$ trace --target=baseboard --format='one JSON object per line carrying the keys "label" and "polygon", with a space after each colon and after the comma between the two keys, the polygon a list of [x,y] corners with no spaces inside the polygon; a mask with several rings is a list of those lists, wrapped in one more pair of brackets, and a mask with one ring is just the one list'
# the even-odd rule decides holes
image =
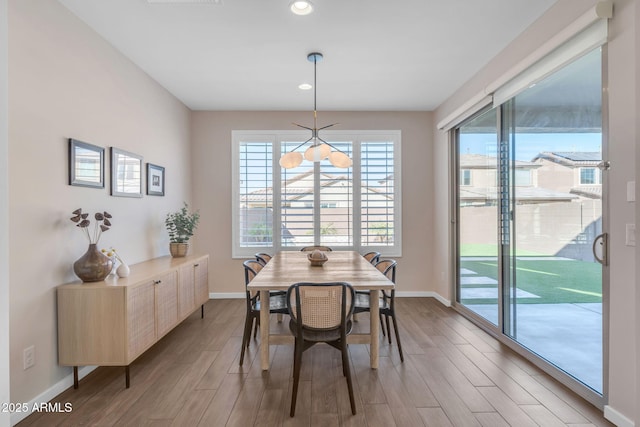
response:
{"label": "baseboard", "polygon": [[[11,426],[14,426],[31,414],[34,407],[39,407],[39,405],[50,401],[73,385],[73,373],[71,373],[36,397],[27,403],[28,411],[26,412],[14,412],[11,416]],[[78,376],[80,380],[98,367],[96,366],[85,366],[78,369]],[[63,402],[63,409],[65,402]]]}
{"label": "baseboard", "polygon": [[608,405],[605,405],[604,410],[604,417],[608,420],[614,424],[619,427],[634,427],[635,425],[634,421],[630,419],[623,415],[619,412]]}
{"label": "baseboard", "polygon": [[212,299],[242,299],[246,298],[246,293],[242,292],[240,293],[209,293],[209,298]]}
{"label": "baseboard", "polygon": [[[437,293],[428,291],[429,292],[396,292],[396,296],[400,298],[405,297],[429,297],[437,299],[441,303],[447,307],[451,307],[451,302],[443,297]],[[247,295],[244,293],[210,293],[209,296],[210,299],[244,299]]]}

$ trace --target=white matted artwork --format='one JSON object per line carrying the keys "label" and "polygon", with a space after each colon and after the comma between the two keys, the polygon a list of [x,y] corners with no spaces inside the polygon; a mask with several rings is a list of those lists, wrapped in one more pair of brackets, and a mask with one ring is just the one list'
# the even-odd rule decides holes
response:
{"label": "white matted artwork", "polygon": [[165,168],[151,163],[147,163],[147,195],[158,196],[164,196],[165,178]]}

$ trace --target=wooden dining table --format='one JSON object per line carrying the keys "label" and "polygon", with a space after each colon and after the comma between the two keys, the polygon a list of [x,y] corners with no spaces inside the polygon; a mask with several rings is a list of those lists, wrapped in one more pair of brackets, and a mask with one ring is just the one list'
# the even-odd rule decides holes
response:
{"label": "wooden dining table", "polygon": [[[268,302],[270,291],[281,290],[287,290],[292,284],[300,282],[325,283],[332,282],[346,282],[351,284],[356,291],[370,290],[370,329],[368,333],[353,333],[348,336],[348,344],[370,344],[370,362],[371,368],[378,369],[379,345],[379,307],[378,302],[380,290],[392,290],[395,284],[356,251],[339,251],[325,252],[328,258],[323,266],[312,266],[307,258],[308,252],[292,251],[281,251],[275,255],[247,286],[250,291],[259,291],[263,307],[269,307]],[[261,354],[261,370],[269,370],[269,345],[287,344],[293,343],[293,336],[289,334],[271,334],[269,322],[271,317],[268,310],[261,310],[260,316]]]}

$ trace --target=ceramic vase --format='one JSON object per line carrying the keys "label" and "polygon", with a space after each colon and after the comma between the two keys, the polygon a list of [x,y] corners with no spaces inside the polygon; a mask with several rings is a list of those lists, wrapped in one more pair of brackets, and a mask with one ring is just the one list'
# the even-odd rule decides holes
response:
{"label": "ceramic vase", "polygon": [[128,277],[130,273],[130,269],[128,265],[124,263],[121,263],[116,270],[116,273],[118,277],[123,278]]}
{"label": "ceramic vase", "polygon": [[113,261],[98,250],[96,244],[90,244],[86,253],[73,264],[73,268],[76,275],[84,282],[94,282],[104,280],[111,272],[113,265]]}

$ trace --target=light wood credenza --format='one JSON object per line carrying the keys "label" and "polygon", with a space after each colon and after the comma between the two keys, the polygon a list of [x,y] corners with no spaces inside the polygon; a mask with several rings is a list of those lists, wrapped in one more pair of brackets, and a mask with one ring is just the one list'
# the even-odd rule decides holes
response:
{"label": "light wood credenza", "polygon": [[58,343],[59,364],[74,367],[74,388],[78,388],[78,365],[125,366],[126,387],[129,388],[129,365],[199,307],[204,317],[204,303],[209,299],[208,280],[208,255],[191,255],[183,258],[161,257],[130,266],[130,275],[126,278],[108,277],[105,281],[88,283],[74,282],[57,287]]}

